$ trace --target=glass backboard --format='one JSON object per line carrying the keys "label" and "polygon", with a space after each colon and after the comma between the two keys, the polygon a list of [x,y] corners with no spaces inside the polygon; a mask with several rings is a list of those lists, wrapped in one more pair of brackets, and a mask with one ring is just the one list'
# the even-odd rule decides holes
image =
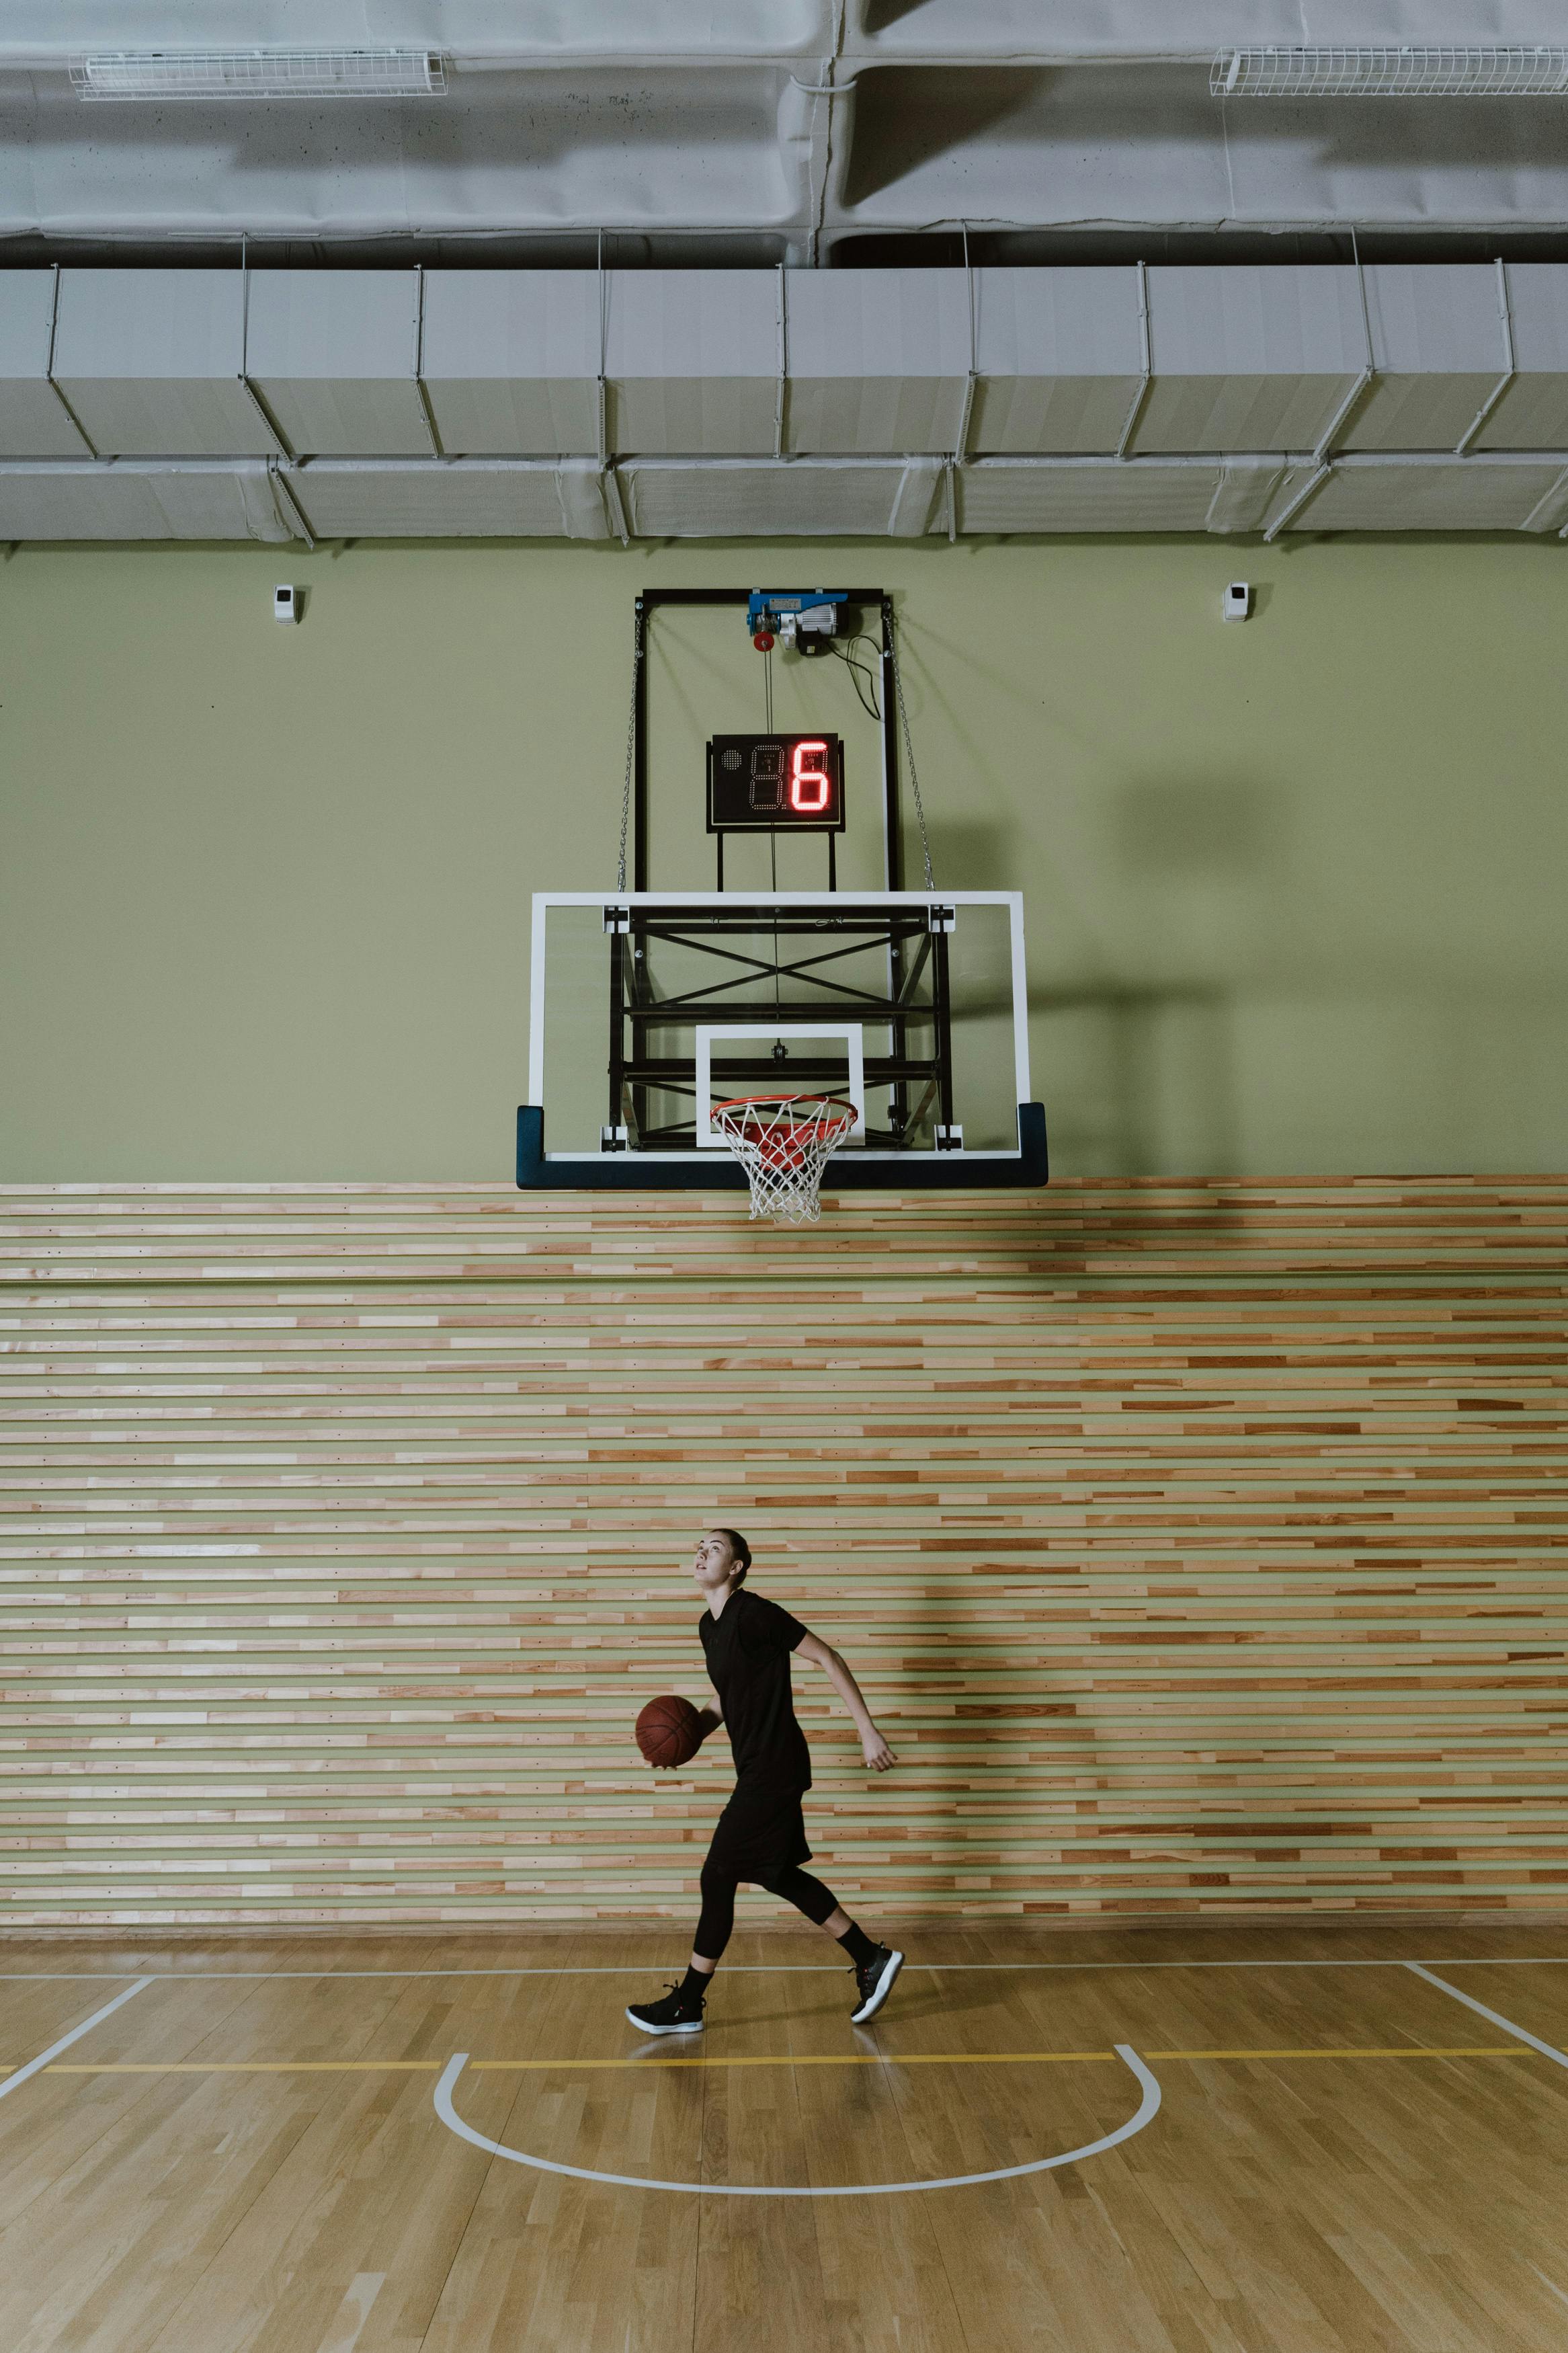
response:
{"label": "glass backboard", "polygon": [[856,1105],[856,1131],[830,1165],[826,1183],[1042,1183],[1045,1132],[1029,1085],[1021,895],[1003,892],[539,893],[533,899],[528,1104],[520,1122],[520,1184],[727,1184],[738,1176],[710,1118],[714,1103],[751,1094],[798,1092],[840,1095]]}

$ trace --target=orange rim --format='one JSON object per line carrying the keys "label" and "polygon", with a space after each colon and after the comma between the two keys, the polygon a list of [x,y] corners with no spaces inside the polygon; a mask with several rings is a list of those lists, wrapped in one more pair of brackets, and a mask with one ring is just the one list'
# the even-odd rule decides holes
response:
{"label": "orange rim", "polygon": [[849,1100],[809,1092],[784,1092],[731,1099],[712,1106],[710,1122],[721,1122],[724,1114],[743,1114],[767,1105],[790,1106],[797,1103],[829,1108],[838,1115],[824,1117],[820,1110],[786,1125],[739,1118],[725,1134],[729,1141],[753,1147],[765,1166],[774,1169],[792,1169],[805,1165],[813,1151],[826,1143],[838,1141],[850,1131],[860,1113]]}

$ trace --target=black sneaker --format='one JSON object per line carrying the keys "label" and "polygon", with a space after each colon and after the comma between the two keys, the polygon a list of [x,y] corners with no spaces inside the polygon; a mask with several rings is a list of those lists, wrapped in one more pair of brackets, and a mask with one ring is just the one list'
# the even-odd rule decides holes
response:
{"label": "black sneaker", "polygon": [[858,1985],[858,2005],[852,2013],[852,2023],[860,2024],[874,2017],[886,2001],[903,1964],[904,1953],[879,1944],[865,1964],[857,1967],[854,1971]]}
{"label": "black sneaker", "polygon": [[627,2007],[625,2014],[629,2021],[648,2035],[689,2034],[702,2031],[704,2024],[704,1996],[685,1997],[677,1984],[669,1983],[667,1994],[657,2001]]}

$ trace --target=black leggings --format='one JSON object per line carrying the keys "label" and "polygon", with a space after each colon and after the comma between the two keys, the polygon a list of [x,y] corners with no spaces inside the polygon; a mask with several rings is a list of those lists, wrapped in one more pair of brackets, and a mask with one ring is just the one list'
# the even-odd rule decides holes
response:
{"label": "black leggings", "polygon": [[[716,1961],[722,1954],[733,1930],[735,1894],[740,1879],[710,1857],[700,1873],[701,1910],[693,1948],[705,1959]],[[837,1899],[826,1885],[798,1865],[788,1864],[755,1877],[756,1883],[796,1906],[815,1926],[823,1926],[837,1907]]]}

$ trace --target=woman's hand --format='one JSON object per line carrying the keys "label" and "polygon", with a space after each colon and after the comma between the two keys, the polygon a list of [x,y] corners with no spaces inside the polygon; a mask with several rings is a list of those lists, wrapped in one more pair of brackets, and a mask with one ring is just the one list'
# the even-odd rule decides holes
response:
{"label": "woman's hand", "polygon": [[877,1771],[885,1771],[896,1765],[897,1759],[876,1727],[872,1725],[862,1736],[863,1756],[867,1767]]}

